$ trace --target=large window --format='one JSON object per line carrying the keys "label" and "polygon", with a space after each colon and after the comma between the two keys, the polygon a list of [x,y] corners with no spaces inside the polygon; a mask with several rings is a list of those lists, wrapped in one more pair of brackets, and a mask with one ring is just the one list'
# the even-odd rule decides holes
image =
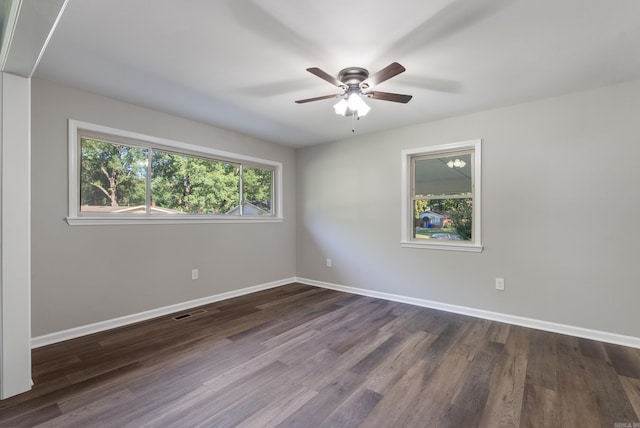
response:
{"label": "large window", "polygon": [[402,151],[403,178],[402,245],[408,247],[471,251],[481,251],[480,203],[481,177],[480,169],[481,159],[480,140],[471,141]]}
{"label": "large window", "polygon": [[156,222],[274,221],[281,220],[280,196],[281,178],[281,163],[228,153],[70,120],[70,169],[69,216],[67,220],[71,224],[136,223],[141,221]]}

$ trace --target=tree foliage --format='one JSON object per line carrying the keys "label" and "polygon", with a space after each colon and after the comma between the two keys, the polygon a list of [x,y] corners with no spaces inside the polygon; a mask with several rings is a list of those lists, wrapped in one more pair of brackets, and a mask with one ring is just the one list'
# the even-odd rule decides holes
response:
{"label": "tree foliage", "polygon": [[152,158],[152,201],[155,206],[166,208],[188,213],[207,214],[223,214],[239,204],[239,165],[231,163],[169,153],[154,150]]}
{"label": "tree foliage", "polygon": [[424,212],[430,209],[429,206],[429,201],[427,200],[415,200],[414,213],[415,219],[419,218],[419,215]]}
{"label": "tree foliage", "polygon": [[81,182],[81,205],[112,206],[122,206],[145,204],[146,172],[144,165],[146,158],[146,149],[102,142],[93,140],[84,139],[82,143]]}
{"label": "tree foliage", "polygon": [[[224,214],[238,206],[240,201],[241,168],[242,173],[244,200],[250,202],[266,211],[271,211],[273,170],[254,167],[246,167],[242,168],[240,164],[162,151],[153,149],[151,155],[150,173],[151,183],[151,202],[153,206],[185,213],[204,214]],[[81,181],[81,205],[100,206],[125,206],[146,205],[147,149],[84,139],[82,143]]]}
{"label": "tree foliage", "polygon": [[449,212],[452,224],[456,231],[460,236],[462,240],[470,240],[472,237],[472,213],[473,208],[471,199],[454,199],[456,202],[453,208]]}
{"label": "tree foliage", "polygon": [[272,191],[273,181],[273,170],[251,167],[245,167],[243,170],[243,190],[244,200],[250,202],[262,209],[270,212],[271,210]]}

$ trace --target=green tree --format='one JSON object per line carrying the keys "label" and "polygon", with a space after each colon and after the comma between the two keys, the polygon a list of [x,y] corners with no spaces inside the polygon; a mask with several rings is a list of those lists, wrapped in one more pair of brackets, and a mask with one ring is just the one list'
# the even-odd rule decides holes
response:
{"label": "green tree", "polygon": [[88,139],[83,139],[81,153],[81,205],[102,206],[140,205],[145,203],[146,177],[146,149],[118,144],[114,144]]}
{"label": "green tree", "polygon": [[240,183],[239,172],[239,165],[225,162],[194,158],[187,158],[184,170],[184,175],[188,188],[185,188],[185,198],[187,211],[194,213],[225,213],[239,204],[239,187]]}
{"label": "green tree", "polygon": [[470,240],[472,236],[472,218],[473,206],[472,201],[469,197],[465,199],[452,199],[449,201],[454,201],[452,209],[449,210],[449,214],[451,219],[452,224],[456,231],[460,236],[462,240]]}
{"label": "green tree", "polygon": [[[186,213],[203,214],[223,214],[240,205],[240,164],[188,155],[178,154],[153,149],[150,168],[152,206],[160,207]],[[148,149],[87,139],[82,139],[81,182],[81,205],[98,206],[145,205],[147,185],[147,157]],[[273,170],[246,166],[243,170],[244,188],[244,199],[267,211],[271,210],[273,178]]]}
{"label": "green tree", "polygon": [[151,198],[152,204],[160,207],[178,210],[183,207],[184,201],[184,187],[181,168],[182,164],[181,160],[182,156],[154,150],[152,154],[151,171],[151,177],[152,181],[151,188],[152,193]]}
{"label": "green tree", "polygon": [[273,180],[273,170],[251,167],[243,167],[243,194],[244,200],[249,202],[267,211],[271,211],[272,190]]}
{"label": "green tree", "polygon": [[213,213],[220,214],[228,211],[239,204],[239,165],[231,163],[158,151],[154,150],[152,157],[152,202],[158,206],[183,212],[200,214]]}
{"label": "green tree", "polygon": [[427,200],[416,200],[414,206],[414,216],[416,219],[419,218],[419,214],[429,209],[429,201]]}

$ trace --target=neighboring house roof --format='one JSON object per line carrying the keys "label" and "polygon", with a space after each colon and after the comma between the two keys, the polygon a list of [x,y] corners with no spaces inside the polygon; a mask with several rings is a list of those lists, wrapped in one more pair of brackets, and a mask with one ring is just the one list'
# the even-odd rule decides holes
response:
{"label": "neighboring house roof", "polygon": [[[108,213],[146,213],[146,205],[130,206],[123,207],[119,206],[91,206],[85,205],[81,207],[81,212]],[[152,206],[151,209],[151,213],[166,214],[184,214],[184,212],[179,211],[171,209]]]}
{"label": "neighboring house roof", "polygon": [[446,217],[446,216],[430,211],[426,211],[419,214],[419,218],[423,219],[421,218],[429,217],[430,219],[439,218],[441,219]]}
{"label": "neighboring house roof", "polygon": [[[250,202],[245,202],[242,204],[243,208],[243,215],[269,215],[269,212],[255,205]],[[238,205],[224,214],[231,215],[240,215],[240,206]]]}

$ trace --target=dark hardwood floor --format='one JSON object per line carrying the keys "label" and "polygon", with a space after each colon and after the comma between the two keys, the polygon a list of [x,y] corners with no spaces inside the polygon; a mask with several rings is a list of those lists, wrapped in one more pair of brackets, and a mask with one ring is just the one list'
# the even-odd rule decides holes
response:
{"label": "dark hardwood floor", "polygon": [[34,390],[0,402],[0,427],[304,427],[627,427],[640,426],[640,350],[546,332],[298,284],[294,284],[207,305],[178,321],[169,316],[33,350]]}

